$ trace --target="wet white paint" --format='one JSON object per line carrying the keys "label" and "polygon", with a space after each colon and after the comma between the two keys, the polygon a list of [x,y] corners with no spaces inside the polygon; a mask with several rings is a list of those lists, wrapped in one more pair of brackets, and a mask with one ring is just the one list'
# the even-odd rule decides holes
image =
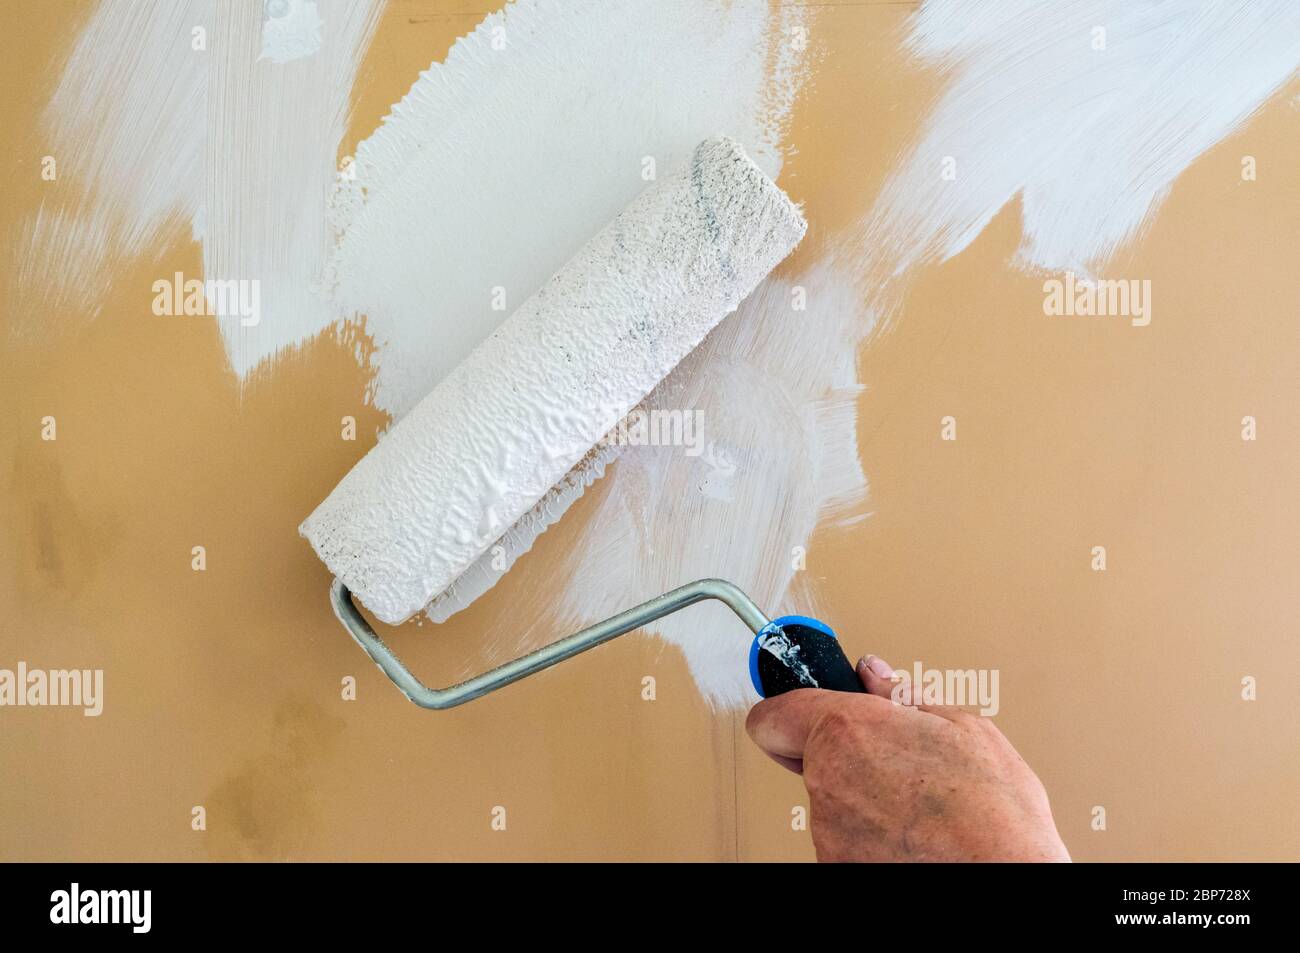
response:
{"label": "wet white paint", "polygon": [[[319,27],[320,52],[283,64],[263,55],[270,18],[262,3],[203,0],[104,0],[89,19],[70,55],[42,120],[50,154],[58,156],[61,186],[26,229],[33,242],[21,252],[19,272],[52,278],[37,287],[63,308],[92,310],[115,269],[163,241],[202,241],[205,279],[259,281],[263,315],[256,327],[241,327],[237,318],[220,323],[233,371],[245,377],[261,362],[321,332],[336,320],[335,308],[321,295],[322,272],[333,242],[325,210],[337,174],[335,158],[345,125],[354,75],[374,29],[382,0],[337,0]],[[286,17],[304,24],[314,3],[289,0]],[[152,294],[148,285],[140,287],[142,310]]]}
{"label": "wet white paint", "polygon": [[343,0],[328,6],[319,53],[281,65],[261,57],[261,16],[244,5],[218,2],[213,11],[214,35],[227,38],[214,53],[208,84],[208,108],[203,203],[203,259],[206,278],[260,280],[261,319],[255,328],[222,321],[221,327],[232,368],[243,378],[271,358],[304,342],[333,324],[338,313],[323,293],[323,267],[334,244],[325,207],[338,176],[337,152],[346,127],[349,100],[356,70],[377,22],[378,3],[371,0]]}
{"label": "wet white paint", "polygon": [[261,57],[278,64],[313,55],[320,50],[322,43],[322,22],[317,5],[313,0],[265,0],[265,14],[261,36]]}
{"label": "wet white paint", "polygon": [[[92,14],[72,48],[58,84],[42,115],[43,147],[58,160],[60,188],[49,194],[25,231],[29,241],[19,248],[19,273],[43,281],[18,284],[45,301],[19,302],[19,312],[95,313],[115,267],[138,257],[161,240],[186,238],[201,203],[207,102],[207,58],[191,49],[191,30],[206,22],[211,0],[157,1],[150,3],[102,3]],[[140,288],[142,308],[147,308],[148,287]]]}
{"label": "wet white paint", "polygon": [[377,131],[358,146],[352,171],[333,202],[340,247],[331,268],[334,298],[342,314],[363,316],[376,345],[374,402],[397,417],[404,414],[516,308],[658,175],[681,163],[701,140],[721,133],[739,141],[762,170],[775,177],[782,163],[779,142],[796,86],[793,43],[766,3],[699,0],[523,0],[491,15],[426,70]]}
{"label": "wet white paint", "polygon": [[967,247],[997,213],[1018,194],[1022,202],[1023,238],[1016,260],[1021,267],[1092,275],[1125,243],[1137,237],[1182,172],[1207,149],[1235,131],[1295,74],[1300,64],[1300,4],[1285,0],[1203,3],[1096,0],[1066,4],[1021,0],[983,0],[977,3],[926,3],[912,20],[907,43],[922,63],[951,77],[942,98],[925,119],[916,142],[887,183],[862,238],[862,247],[888,250],[877,258],[888,274],[898,274],[920,261],[947,259]]}
{"label": "wet white paint", "polygon": [[815,677],[802,657],[802,647],[794,641],[779,628],[773,631],[759,634],[756,638],[761,649],[771,654],[795,676],[801,685],[815,688],[820,687]]}

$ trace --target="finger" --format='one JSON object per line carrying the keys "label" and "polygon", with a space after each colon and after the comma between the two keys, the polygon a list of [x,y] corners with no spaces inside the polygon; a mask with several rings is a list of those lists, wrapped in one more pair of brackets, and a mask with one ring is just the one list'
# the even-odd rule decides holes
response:
{"label": "finger", "polygon": [[869,693],[886,699],[900,706],[931,714],[949,721],[958,722],[964,719],[966,713],[960,708],[923,703],[923,692],[904,672],[895,672],[887,662],[874,655],[869,655],[858,662],[857,671],[859,676]]}
{"label": "finger", "polygon": [[912,701],[912,685],[905,673],[897,672],[886,662],[875,655],[868,655],[858,663],[857,669],[859,676],[869,693],[906,707],[914,707]]}
{"label": "finger", "polygon": [[954,722],[959,717],[953,713],[962,711],[950,706],[924,703],[923,688],[904,676],[901,680],[892,682],[890,699],[898,705],[911,709],[940,717]]}
{"label": "finger", "polygon": [[890,699],[898,705],[910,708],[920,708],[922,695],[920,690],[911,679],[904,675],[893,681]]}
{"label": "finger", "polygon": [[758,746],[771,755],[792,759],[802,759],[807,738],[822,712],[827,698],[835,693],[820,689],[807,688],[793,690],[760,702],[751,709],[746,721],[746,731]]}
{"label": "finger", "polygon": [[889,699],[895,684],[893,680],[894,673],[892,667],[882,659],[874,655],[869,655],[859,661],[857,665],[857,674],[868,693],[884,698]]}
{"label": "finger", "polygon": [[968,724],[977,723],[981,720],[979,716],[964,708],[955,706],[918,704],[916,708],[921,711],[944,719],[955,724]]}
{"label": "finger", "polygon": [[969,719],[971,713],[960,707],[926,702],[924,688],[914,682],[903,673],[899,673],[901,679],[890,682],[892,694],[887,697],[899,705],[956,723],[962,723]]}
{"label": "finger", "polygon": [[789,758],[764,751],[764,754],[782,767],[798,775],[803,775],[803,759]]}

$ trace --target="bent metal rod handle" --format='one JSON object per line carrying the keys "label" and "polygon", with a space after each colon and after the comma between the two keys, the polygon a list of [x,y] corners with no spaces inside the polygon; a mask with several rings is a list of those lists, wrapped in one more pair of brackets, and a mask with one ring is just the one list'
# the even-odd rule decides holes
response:
{"label": "bent metal rod handle", "polygon": [[558,663],[697,602],[714,599],[728,606],[755,635],[770,625],[770,620],[736,585],[721,579],[703,579],[684,585],[527,654],[447,688],[430,688],[417,679],[379,637],[357,608],[348,589],[336,577],[331,587],[331,602],[336,615],[358,644],[412,702],[426,709],[446,709],[465,703]]}

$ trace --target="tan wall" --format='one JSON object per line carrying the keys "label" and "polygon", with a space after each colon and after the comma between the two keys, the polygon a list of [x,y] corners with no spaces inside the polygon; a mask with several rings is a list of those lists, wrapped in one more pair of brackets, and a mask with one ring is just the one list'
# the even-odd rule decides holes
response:
{"label": "tan wall", "polygon": [[[1,124],[6,131],[2,320],[48,321],[49,333],[11,344],[0,361],[2,510],[0,665],[104,667],[108,705],[98,720],[68,710],[0,708],[0,858],[561,858],[811,859],[809,835],[790,830],[791,807],[805,802],[800,782],[763,759],[743,735],[743,714],[710,714],[678,654],[652,639],[631,636],[460,710],[427,714],[402,700],[335,624],[326,600],[327,573],[293,529],[361,451],[337,438],[339,417],[357,415],[363,442],[384,421],[361,401],[367,377],[328,334],[238,391],[213,322],[153,319],[145,292],[156,275],[201,270],[197,246],[174,243],[116,273],[98,317],[41,312],[40,289],[14,287],[12,238],[43,199],[36,118],[89,6],[10,3]],[[1041,281],[1008,267],[1020,233],[1017,209],[1008,207],[965,254],[916,278],[893,329],[862,349],[859,440],[870,484],[869,519],[814,539],[809,567],[826,591],[826,613],[853,652],[875,651],[898,665],[999,668],[1003,728],[1046,782],[1065,841],[1077,859],[1284,859],[1300,854],[1300,727],[1296,720],[1299,510],[1293,501],[1300,457],[1297,387],[1300,195],[1289,173],[1240,183],[1242,153],[1293,163],[1300,147],[1295,108],[1282,98],[1186,172],[1144,238],[1122,254],[1114,273],[1150,277],[1160,291],[1158,318],[1146,329],[1043,316]],[[848,4],[819,7],[814,28],[830,45],[797,111],[783,184],[805,205],[814,231],[798,255],[811,262],[824,237],[863,214],[938,83],[900,60],[896,33],[909,4]],[[468,5],[399,0],[391,4],[361,74],[347,154],[429,62],[488,11]],[[437,638],[398,634],[411,667],[435,680],[474,658],[485,627],[508,626],[531,578],[525,564]],[[543,539],[531,560],[561,559],[590,499]],[[1089,570],[1091,546],[1107,546],[1109,571]],[[940,442],[939,419],[957,417],[959,440]],[[1259,419],[1259,441],[1240,440],[1241,416]],[[207,546],[209,570],[191,572],[190,548]],[[492,806],[508,807],[508,831],[489,830]],[[209,830],[190,831],[191,806],[207,807]],[[42,416],[58,417],[58,441],[40,441]],[[359,700],[339,699],[344,675],[358,677]],[[1107,808],[1108,831],[1089,830],[1093,805]],[[1258,701],[1240,700],[1240,679],[1259,679]],[[658,678],[658,700],[638,696],[644,674]]]}

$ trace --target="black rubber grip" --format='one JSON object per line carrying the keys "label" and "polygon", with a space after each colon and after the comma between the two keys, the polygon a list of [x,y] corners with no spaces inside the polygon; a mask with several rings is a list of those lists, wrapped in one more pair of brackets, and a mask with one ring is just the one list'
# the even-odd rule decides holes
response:
{"label": "black rubber grip", "polygon": [[764,649],[756,653],[757,669],[763,696],[768,698],[796,689],[810,687],[809,678],[816,683],[815,687],[839,691],[865,693],[865,689],[856,671],[835,637],[810,626],[794,623],[785,623],[780,626],[780,631],[794,648],[787,661],[783,650],[775,654]]}

